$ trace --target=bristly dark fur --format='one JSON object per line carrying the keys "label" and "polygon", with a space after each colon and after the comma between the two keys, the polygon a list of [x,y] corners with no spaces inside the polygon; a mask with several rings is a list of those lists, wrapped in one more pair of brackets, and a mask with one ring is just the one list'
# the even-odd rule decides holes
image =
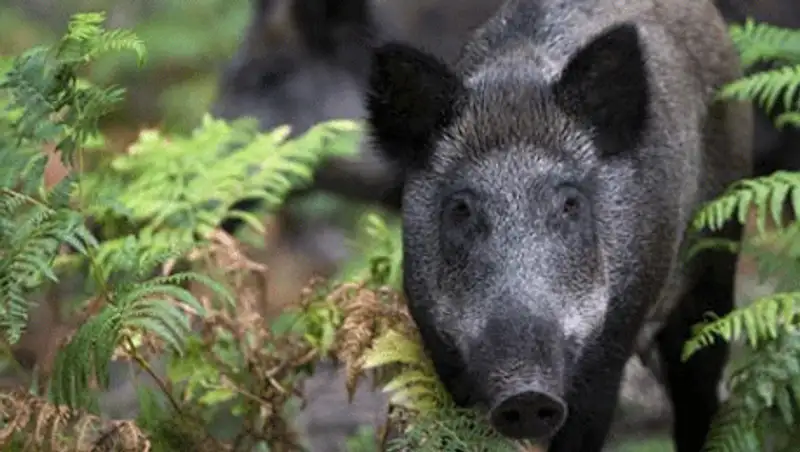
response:
{"label": "bristly dark fur", "polygon": [[[688,339],[690,325],[700,320],[694,306],[705,299],[703,309],[723,315],[731,310],[735,256],[708,252],[687,267],[678,257],[694,236],[687,228],[692,211],[750,172],[752,118],[746,105],[713,103],[713,91],[741,75],[738,59],[721,17],[707,0],[510,0],[473,36],[452,68],[421,52],[398,44],[381,48],[373,58],[367,107],[374,144],[405,178],[395,179],[402,194],[404,287],[409,307],[441,380],[458,403],[485,410],[498,430],[511,437],[550,441],[550,452],[594,452],[603,449],[614,413],[625,364],[635,349],[645,319],[665,325],[655,339],[662,354],[676,420],[674,435],[678,452],[699,452],[719,401],[716,389],[728,349],[723,344],[709,350],[702,359],[682,362],[677,345]],[[742,229],[735,224],[717,235],[736,240]]]}
{"label": "bristly dark fur", "polygon": [[[637,147],[648,124],[649,115],[650,91],[644,56],[635,23],[623,23],[606,32],[602,37],[594,41],[571,60],[564,70],[564,74],[555,88],[555,98],[565,111],[579,118],[595,129],[597,145],[606,156]],[[597,87],[602,87],[598,92]]]}
{"label": "bristly dark fur", "polygon": [[370,74],[370,88],[367,99],[367,109],[370,113],[370,131],[377,145],[392,159],[409,167],[423,168],[431,146],[441,132],[453,119],[459,98],[465,92],[462,82],[441,60],[405,44],[391,43],[380,47],[374,52]]}

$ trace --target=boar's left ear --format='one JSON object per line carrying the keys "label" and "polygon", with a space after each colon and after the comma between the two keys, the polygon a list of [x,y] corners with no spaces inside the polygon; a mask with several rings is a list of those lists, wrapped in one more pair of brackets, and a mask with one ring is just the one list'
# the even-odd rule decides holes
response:
{"label": "boar's left ear", "polygon": [[566,112],[594,128],[596,142],[602,154],[608,156],[636,148],[645,130],[649,115],[650,91],[644,52],[642,48],[638,31],[634,23],[622,23],[609,28],[577,52],[568,63],[552,90],[557,102]]}
{"label": "boar's left ear", "polygon": [[383,155],[394,164],[399,165],[401,171],[420,169],[426,165],[435,140],[455,117],[457,101],[464,88],[461,79],[444,63],[433,56],[405,44],[389,43],[375,49],[371,65],[367,101],[368,121],[374,143]]}

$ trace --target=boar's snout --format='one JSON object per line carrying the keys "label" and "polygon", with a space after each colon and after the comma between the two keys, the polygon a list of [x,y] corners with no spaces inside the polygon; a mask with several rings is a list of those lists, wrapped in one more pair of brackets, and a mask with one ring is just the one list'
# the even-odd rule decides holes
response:
{"label": "boar's snout", "polygon": [[555,435],[564,423],[567,416],[567,405],[560,397],[532,388],[527,388],[498,399],[497,404],[489,411],[489,418],[492,425],[499,433],[507,437],[517,439],[548,439]]}
{"label": "boar's snout", "polygon": [[513,303],[505,303],[512,308],[512,312],[500,312],[489,316],[481,333],[470,348],[468,367],[476,390],[481,394],[492,426],[502,435],[516,439],[548,440],[564,425],[568,413],[567,404],[563,398],[565,371],[564,340],[556,321],[548,316],[526,314],[523,308],[513,308]]}

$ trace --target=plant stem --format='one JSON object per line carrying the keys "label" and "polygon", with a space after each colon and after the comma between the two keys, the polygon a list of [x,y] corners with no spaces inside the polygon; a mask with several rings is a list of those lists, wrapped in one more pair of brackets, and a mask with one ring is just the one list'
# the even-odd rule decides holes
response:
{"label": "plant stem", "polygon": [[171,393],[167,385],[155,372],[149,364],[137,351],[135,345],[129,335],[125,335],[124,340],[128,349],[129,354],[137,363],[156,383],[160,389],[165,395],[175,410],[179,414],[183,414],[180,406]]}

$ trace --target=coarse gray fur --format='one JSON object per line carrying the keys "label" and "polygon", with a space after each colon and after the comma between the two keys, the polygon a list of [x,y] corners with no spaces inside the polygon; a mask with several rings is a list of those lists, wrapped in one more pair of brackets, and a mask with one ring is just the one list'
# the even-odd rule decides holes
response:
{"label": "coarse gray fur", "polygon": [[[748,103],[713,103],[717,88],[741,76],[738,57],[716,8],[706,0],[510,0],[476,33],[453,68],[410,48],[392,44],[378,49],[374,57],[368,110],[373,140],[405,177],[402,198],[405,288],[411,309],[441,378],[459,404],[475,406],[491,413],[523,391],[529,407],[547,405],[549,426],[529,424],[512,428],[500,419],[494,425],[511,436],[545,439],[553,433],[551,452],[597,451],[605,441],[623,368],[648,320],[661,325],[660,348],[667,354],[673,403],[682,403],[676,417],[686,411],[687,388],[674,357],[675,341],[685,339],[686,324],[701,320],[690,300],[719,287],[710,310],[730,310],[734,259],[708,253],[687,266],[680,260],[691,241],[686,228],[697,207],[720,194],[731,183],[751,174],[752,111]],[[708,371],[714,394],[702,393],[695,428],[677,420],[676,438],[679,452],[699,450],[716,403],[717,363],[726,351],[718,349]],[[566,424],[557,414],[562,398],[568,406]],[[694,360],[685,366],[699,378],[703,368]]]}
{"label": "coarse gray fur", "polygon": [[[632,262],[661,276],[655,304],[643,298],[654,320],[663,319],[672,310],[688,284],[678,262],[684,230],[697,206],[718,196],[727,185],[750,173],[750,149],[747,145],[751,132],[748,105],[725,103],[706,111],[716,88],[740,75],[721,20],[707,20],[715,15],[707,2],[678,0],[557,1],[513,1],[468,46],[456,70],[464,75],[467,87],[475,97],[439,143],[427,169],[406,180],[406,234],[419,252],[421,268],[443,268],[433,254],[422,251],[436,248],[438,240],[426,233],[432,225],[423,218],[435,218],[441,181],[457,177],[494,194],[495,228],[515,232],[492,244],[492,254],[502,256],[509,267],[519,269],[522,285],[552,293],[559,292],[553,285],[576,289],[551,300],[567,337],[584,344],[602,322],[608,309],[609,292],[629,278]],[[606,27],[623,21],[637,22],[648,57],[648,70],[652,79],[651,124],[640,149],[609,166],[602,160],[587,131],[547,104],[538,105],[538,111],[530,110],[541,84],[553,83],[571,55]],[[532,197],[530,180],[571,171],[579,179],[595,173],[602,185],[602,199],[596,199],[598,230],[609,232],[607,256],[585,256],[605,268],[573,273],[576,267],[562,268],[559,262],[532,261],[528,251],[542,247],[531,232],[531,205],[518,202]],[[468,308],[453,316],[451,295],[445,293],[433,295],[447,322],[452,320],[464,338],[479,336],[487,321],[485,310]],[[531,25],[523,40],[492,45],[491,40],[528,3],[541,8],[536,13],[541,24],[558,24],[538,28]],[[639,243],[650,231],[658,231],[659,241]],[[529,307],[541,312],[541,300]],[[438,285],[427,283],[426,291]],[[574,305],[575,298],[587,301]],[[416,271],[419,276],[434,275]]]}

